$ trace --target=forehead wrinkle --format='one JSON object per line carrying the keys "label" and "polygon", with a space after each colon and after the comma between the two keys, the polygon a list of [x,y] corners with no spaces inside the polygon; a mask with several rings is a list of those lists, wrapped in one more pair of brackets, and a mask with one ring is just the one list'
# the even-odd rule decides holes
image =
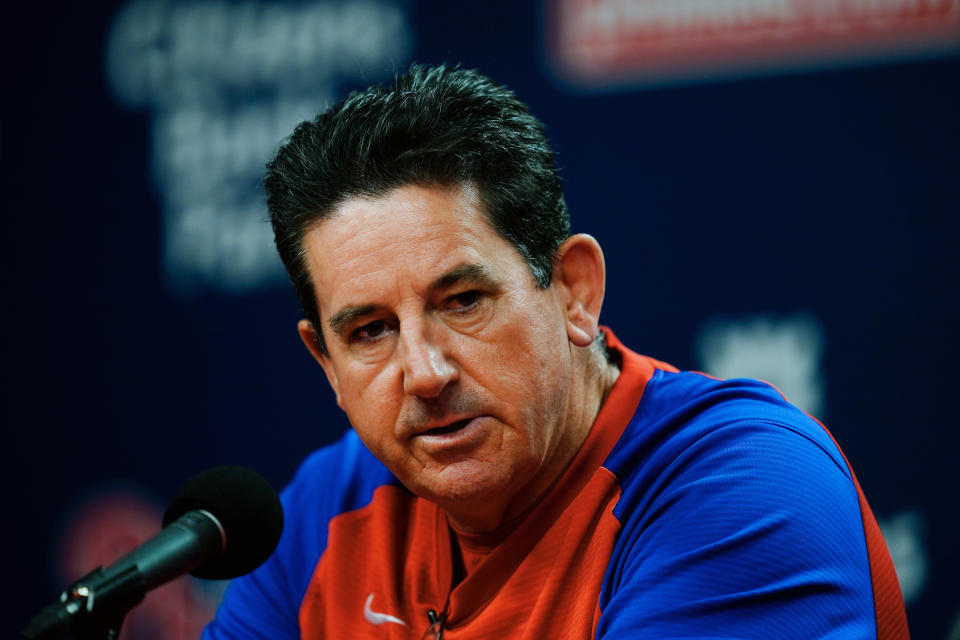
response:
{"label": "forehead wrinkle", "polygon": [[[338,292],[338,272],[345,271],[352,273],[351,279],[356,285],[359,273],[368,271],[365,264],[354,264],[369,257],[370,250],[346,251],[345,243],[354,243],[367,237],[383,239],[381,224],[370,224],[371,213],[376,214],[374,222],[383,220],[382,212],[371,211],[371,206],[388,205],[414,218],[394,230],[376,250],[382,260],[374,272],[395,272],[390,267],[394,260],[403,260],[410,256],[412,245],[427,244],[444,237],[444,215],[438,219],[433,210],[423,210],[425,205],[403,201],[393,202],[393,192],[382,198],[352,197],[334,209],[332,215],[314,223],[304,232],[305,266],[313,281],[317,310],[323,318],[319,280],[325,280],[328,294],[331,287]],[[462,256],[466,260],[441,275],[422,284],[415,282],[419,278],[406,279],[406,285],[423,296],[434,295],[461,282],[472,282],[498,291],[503,289],[502,280],[473,256]],[[340,336],[361,316],[376,314],[388,308],[380,301],[356,300],[326,318],[327,326]],[[443,213],[457,213],[456,218],[467,218],[478,215],[482,224],[489,224],[475,205],[475,194],[469,189],[443,189],[445,198],[455,197],[456,202],[438,203]],[[321,252],[308,249],[315,242],[320,246],[334,242],[340,256],[331,272]],[[471,247],[477,231],[472,225],[464,229],[462,223],[454,232],[460,246]],[[422,265],[416,270],[429,273],[429,265]],[[322,240],[320,236],[333,230],[334,235]],[[370,277],[372,273],[362,273],[363,278]],[[328,281],[331,275],[335,282]],[[324,300],[329,304],[335,300]]]}

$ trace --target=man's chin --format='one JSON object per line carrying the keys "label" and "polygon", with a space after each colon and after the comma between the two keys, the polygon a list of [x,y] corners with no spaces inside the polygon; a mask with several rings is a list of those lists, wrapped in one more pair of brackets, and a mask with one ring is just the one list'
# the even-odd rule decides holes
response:
{"label": "man's chin", "polygon": [[475,460],[469,460],[448,465],[431,477],[419,477],[415,486],[407,486],[420,497],[437,504],[457,522],[469,521],[474,519],[487,520],[491,518],[496,519],[503,512],[512,494],[510,478],[503,470],[491,469],[489,465]]}

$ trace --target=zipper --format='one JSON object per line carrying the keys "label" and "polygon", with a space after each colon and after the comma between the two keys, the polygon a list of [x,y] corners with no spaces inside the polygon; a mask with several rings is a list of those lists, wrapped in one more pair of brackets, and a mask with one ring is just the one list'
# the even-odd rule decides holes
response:
{"label": "zipper", "polygon": [[430,624],[421,639],[428,639],[432,633],[433,635],[433,640],[442,640],[443,636],[444,626],[448,614],[444,612],[438,615],[434,609],[429,609],[427,612],[427,617]]}

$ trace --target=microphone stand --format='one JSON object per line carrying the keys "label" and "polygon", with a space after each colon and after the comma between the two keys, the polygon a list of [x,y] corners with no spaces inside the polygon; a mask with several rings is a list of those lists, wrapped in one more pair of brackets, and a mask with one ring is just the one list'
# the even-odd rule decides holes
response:
{"label": "microphone stand", "polygon": [[20,640],[51,640],[69,635],[78,640],[117,640],[126,614],[144,598],[147,589],[144,577],[136,565],[131,565],[125,569],[104,578],[104,567],[99,567],[69,586],[61,595],[58,602],[49,605],[39,612],[21,633]]}

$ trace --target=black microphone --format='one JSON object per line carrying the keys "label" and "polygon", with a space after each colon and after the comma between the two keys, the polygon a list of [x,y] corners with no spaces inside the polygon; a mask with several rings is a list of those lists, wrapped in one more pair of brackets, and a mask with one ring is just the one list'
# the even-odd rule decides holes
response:
{"label": "black microphone", "polygon": [[35,640],[59,638],[69,634],[84,638],[115,637],[126,613],[143,599],[147,591],[186,573],[209,579],[228,579],[248,573],[264,562],[277,546],[283,528],[283,512],[277,493],[266,479],[251,470],[234,466],[225,466],[207,470],[193,477],[183,485],[165,510],[161,532],[108,567],[97,568],[68,587],[56,602],[41,610],[21,633],[20,640]]}

